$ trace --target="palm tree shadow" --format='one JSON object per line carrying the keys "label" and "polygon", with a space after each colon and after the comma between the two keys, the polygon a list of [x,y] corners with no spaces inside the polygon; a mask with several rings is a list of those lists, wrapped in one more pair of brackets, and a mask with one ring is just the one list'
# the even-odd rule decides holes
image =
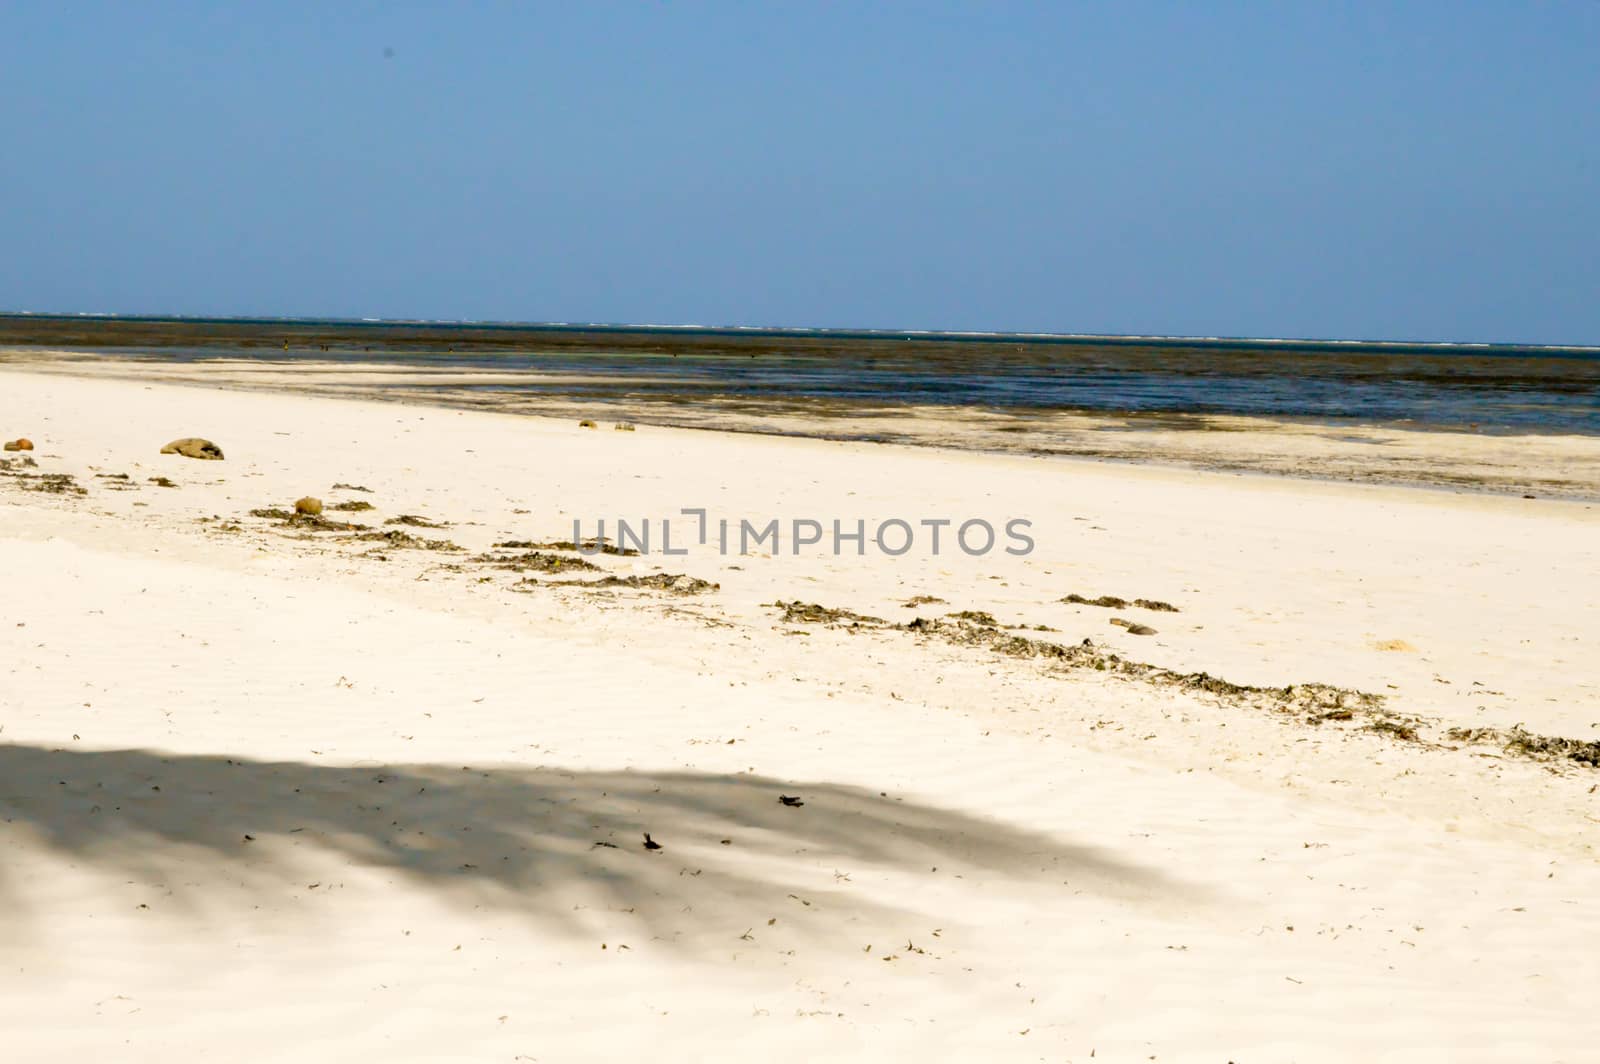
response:
{"label": "palm tree shadow", "polygon": [[[0,744],[0,830],[26,829],[45,851],[155,883],[194,878],[197,866],[261,893],[303,887],[306,868],[329,856],[478,904],[492,904],[575,929],[584,907],[624,909],[643,917],[658,936],[671,939],[690,921],[738,912],[800,888],[823,901],[847,901],[854,911],[891,915],[899,910],[853,896],[849,882],[818,889],[817,867],[964,874],[974,885],[998,879],[1089,890],[1138,901],[1179,887],[1163,874],[1039,832],[844,785],[693,772],[573,771],[541,767],[474,768],[428,764],[359,767],[131,750],[80,751]],[[17,889],[0,867],[0,900]],[[784,806],[778,795],[799,795],[803,806]],[[643,846],[645,831],[663,847],[653,852]]]}

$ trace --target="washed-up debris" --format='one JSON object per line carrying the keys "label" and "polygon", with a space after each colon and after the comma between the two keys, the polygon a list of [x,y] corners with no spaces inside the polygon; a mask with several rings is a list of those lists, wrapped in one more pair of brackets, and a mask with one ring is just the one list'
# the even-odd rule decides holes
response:
{"label": "washed-up debris", "polygon": [[490,567],[517,572],[533,572],[550,573],[580,571],[603,571],[600,567],[582,558],[576,558],[533,550],[513,555],[482,554],[475,557],[473,561]]}
{"label": "washed-up debris", "polygon": [[638,550],[631,548],[623,548],[607,541],[591,538],[578,543],[572,540],[548,541],[513,540],[494,544],[495,548],[591,553],[601,553],[610,555],[632,557],[641,554]]}
{"label": "washed-up debris", "polygon": [[1130,605],[1141,608],[1159,612],[1179,612],[1178,608],[1163,601],[1140,598],[1130,601],[1116,596],[1104,595],[1092,599],[1073,593],[1060,600],[1065,603],[1119,609],[1126,608]]}
{"label": "washed-up debris", "polygon": [[1490,727],[1470,728],[1457,727],[1448,729],[1445,734],[1447,739],[1472,744],[1499,745],[1505,752],[1518,756],[1539,759],[1569,760],[1592,767],[1600,768],[1600,740],[1582,740],[1529,733],[1519,724],[1508,730]]}
{"label": "washed-up debris", "polygon": [[288,510],[280,507],[268,507],[249,510],[249,516],[275,521],[284,526],[315,532],[350,532],[364,529],[369,526],[332,520],[321,515]]}
{"label": "washed-up debris", "polygon": [[354,538],[361,541],[382,542],[385,546],[400,549],[408,549],[438,551],[458,551],[463,549],[451,541],[440,539],[436,540],[414,536],[398,529],[388,529],[380,531],[376,530],[358,534]]}
{"label": "washed-up debris", "polygon": [[1010,657],[1036,659],[1063,667],[1088,669],[1283,711],[1322,713],[1347,709],[1363,715],[1382,715],[1385,719],[1398,720],[1393,714],[1382,713],[1383,696],[1321,683],[1302,683],[1278,688],[1238,684],[1204,673],[1182,673],[1159,666],[1129,660],[1086,641],[1071,646],[1018,634],[991,625],[964,620],[917,618],[909,622],[892,624],[845,609],[833,609],[814,604],[777,602],[769,605],[784,611],[782,620],[789,623],[848,624],[853,628],[903,632],[952,644],[981,648]]}
{"label": "washed-up debris", "polygon": [[781,600],[767,605],[783,610],[782,622],[832,625],[847,624],[853,627],[865,625],[881,626],[887,623],[882,619],[874,616],[861,614],[850,610],[829,608],[813,603],[806,603],[798,601],[785,602]]}
{"label": "washed-up debris", "polygon": [[59,495],[84,496],[88,494],[87,489],[78,484],[73,475],[60,473],[42,473],[22,472],[17,470],[36,468],[36,464],[32,458],[24,455],[21,459],[0,460],[0,473],[9,478],[20,490]]}
{"label": "washed-up debris", "polygon": [[1421,741],[1414,722],[1388,715],[1375,718],[1362,727],[1366,730],[1386,735],[1403,741],[1414,742]]}
{"label": "washed-up debris", "polygon": [[719,584],[685,574],[656,573],[643,576],[632,575],[626,576],[611,575],[595,580],[551,581],[548,586],[576,587],[586,589],[599,589],[622,588],[659,591],[682,595],[691,595],[721,589]]}

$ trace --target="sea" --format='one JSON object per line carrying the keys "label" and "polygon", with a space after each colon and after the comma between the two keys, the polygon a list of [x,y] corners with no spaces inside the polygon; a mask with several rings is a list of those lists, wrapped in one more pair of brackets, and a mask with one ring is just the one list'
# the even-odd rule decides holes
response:
{"label": "sea", "polygon": [[464,383],[454,374],[437,374],[441,391],[489,390],[510,395],[637,404],[724,405],[831,414],[932,406],[1015,412],[1065,411],[1129,416],[1235,415],[1324,422],[1463,428],[1486,433],[1600,435],[1600,347],[1325,340],[487,322],[0,314],[0,349],[36,347],[171,363],[219,360],[415,367],[420,370],[496,370],[487,382]]}

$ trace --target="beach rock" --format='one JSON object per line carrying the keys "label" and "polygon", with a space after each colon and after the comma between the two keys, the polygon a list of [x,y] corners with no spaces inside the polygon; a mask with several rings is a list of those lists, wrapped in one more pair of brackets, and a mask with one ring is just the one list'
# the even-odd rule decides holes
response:
{"label": "beach rock", "polygon": [[1155,629],[1142,624],[1115,617],[1108,622],[1112,625],[1121,627],[1133,635],[1147,636],[1157,634]]}
{"label": "beach rock", "polygon": [[317,516],[323,513],[323,505],[321,500],[314,497],[303,497],[295,502],[295,512],[302,515]]}
{"label": "beach rock", "polygon": [[4,443],[4,451],[30,451],[34,449],[34,444],[29,438],[19,438],[18,439]]}
{"label": "beach rock", "polygon": [[579,421],[579,427],[587,429],[596,429],[597,425],[594,421],[586,419]]}
{"label": "beach rock", "polygon": [[224,456],[220,448],[214,443],[203,438],[189,437],[172,441],[161,449],[161,454],[177,454],[195,459],[208,460],[222,460]]}

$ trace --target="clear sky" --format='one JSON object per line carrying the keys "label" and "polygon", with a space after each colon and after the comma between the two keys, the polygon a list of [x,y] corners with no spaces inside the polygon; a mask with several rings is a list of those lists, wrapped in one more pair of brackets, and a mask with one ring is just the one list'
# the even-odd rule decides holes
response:
{"label": "clear sky", "polygon": [[0,7],[0,310],[683,323],[1600,343],[1600,3],[1408,3],[790,4],[5,4]]}

